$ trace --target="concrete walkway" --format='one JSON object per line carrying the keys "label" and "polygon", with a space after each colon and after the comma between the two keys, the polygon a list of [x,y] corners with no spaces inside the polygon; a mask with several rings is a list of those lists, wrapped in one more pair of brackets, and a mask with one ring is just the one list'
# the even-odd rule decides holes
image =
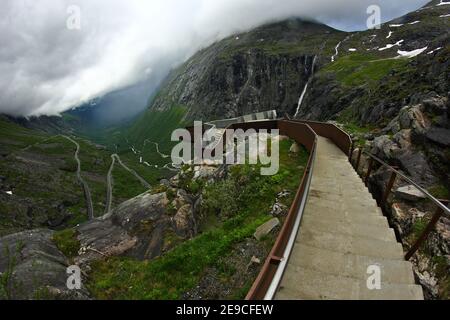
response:
{"label": "concrete walkway", "polygon": [[[389,228],[387,220],[360,178],[353,169],[346,156],[333,142],[323,137],[319,137],[316,160],[310,192],[297,239],[275,299],[383,299],[423,299],[422,288],[415,284],[411,263],[405,261],[402,247],[396,240],[393,230]],[[374,270],[380,270],[381,289],[369,290],[367,283]],[[369,281],[371,285],[378,283]]]}

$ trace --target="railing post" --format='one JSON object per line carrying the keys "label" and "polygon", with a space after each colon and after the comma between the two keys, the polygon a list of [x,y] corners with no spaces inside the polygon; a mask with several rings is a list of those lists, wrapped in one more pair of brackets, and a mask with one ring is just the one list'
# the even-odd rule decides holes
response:
{"label": "railing post", "polygon": [[373,162],[374,162],[373,158],[370,157],[368,168],[367,174],[365,178],[365,182],[364,180],[366,186],[367,186],[369,179],[373,166]]}
{"label": "railing post", "polygon": [[386,189],[381,202],[383,205],[386,204],[388,198],[394,185],[397,175],[397,173],[393,171],[391,174],[391,176],[386,188]]}
{"label": "railing post", "polygon": [[352,160],[354,149],[354,141],[352,141],[350,149],[349,160],[350,164],[352,161]]}
{"label": "railing post", "polygon": [[358,150],[358,154],[356,163],[355,168],[355,170],[358,174],[358,171],[360,163],[362,152],[362,148],[361,146]]}
{"label": "railing post", "polygon": [[422,234],[421,234],[419,238],[411,248],[405,256],[405,258],[408,262],[411,258],[425,241],[433,230],[438,221],[443,214],[444,212],[442,208],[438,207],[437,211],[436,212]]}

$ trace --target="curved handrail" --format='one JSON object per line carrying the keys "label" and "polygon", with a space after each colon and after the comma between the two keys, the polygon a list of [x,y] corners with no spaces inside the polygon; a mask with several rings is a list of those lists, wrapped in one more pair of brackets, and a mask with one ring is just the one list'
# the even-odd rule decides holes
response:
{"label": "curved handrail", "polygon": [[448,200],[438,200],[424,188],[398,170],[376,156],[366,151],[362,151],[362,147],[359,147],[358,155],[355,166],[355,170],[358,172],[361,157],[362,153],[369,157],[369,164],[365,179],[366,185],[368,181],[373,168],[373,161],[378,162],[381,166],[386,168],[391,172],[391,176],[385,190],[380,202],[382,206],[387,203],[389,195],[392,191],[392,189],[398,176],[412,185],[416,188],[437,207],[437,209],[430,221],[406,254],[404,259],[410,260],[428,238],[429,235],[435,227],[437,223],[444,214],[450,217],[450,209],[443,202],[448,204]]}
{"label": "curved handrail", "polygon": [[353,143],[352,139],[349,134],[334,124],[332,123],[328,123],[315,121],[305,120],[291,120],[293,121],[302,123],[307,124],[314,130],[316,134],[328,138],[334,142],[346,155],[350,156]]}
{"label": "curved handrail", "polygon": [[309,125],[294,121],[280,120],[277,122],[280,133],[289,136],[299,143],[303,144],[309,151],[310,155],[307,166],[305,170],[295,197],[278,237],[259,274],[247,295],[245,300],[268,300],[272,299],[280,282],[292,250],[299,228],[308,195],[313,172],[313,167],[316,153],[317,139],[318,139],[316,134]]}
{"label": "curved handrail", "polygon": [[421,192],[438,207],[444,211],[444,212],[450,216],[450,209],[439,200],[437,199],[432,195],[425,189],[408,177],[379,158],[372,154],[366,151],[363,151],[363,153],[382,165],[384,167],[388,168],[390,171],[395,173],[403,179],[405,180],[416,188]]}

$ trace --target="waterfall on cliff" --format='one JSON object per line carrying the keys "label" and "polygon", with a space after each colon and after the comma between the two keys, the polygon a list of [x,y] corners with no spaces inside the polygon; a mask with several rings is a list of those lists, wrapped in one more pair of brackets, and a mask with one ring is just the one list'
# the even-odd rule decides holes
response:
{"label": "waterfall on cliff", "polygon": [[303,103],[304,98],[306,94],[309,85],[310,79],[311,81],[313,74],[314,76],[316,61],[317,63],[317,55],[315,55],[313,59],[309,76],[308,80],[299,99],[296,111],[294,115],[294,118],[296,118],[298,114]]}

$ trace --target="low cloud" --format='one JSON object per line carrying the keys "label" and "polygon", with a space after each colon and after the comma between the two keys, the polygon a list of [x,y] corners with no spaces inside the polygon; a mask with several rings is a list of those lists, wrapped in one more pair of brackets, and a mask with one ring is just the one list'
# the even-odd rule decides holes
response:
{"label": "low cloud", "polygon": [[[294,16],[317,20],[343,30],[357,30],[364,29],[367,17],[366,10],[369,5],[376,4],[382,8],[382,21],[387,21],[425,4],[427,0],[337,0],[333,1],[321,0],[131,0],[59,0],[3,0],[0,15],[0,112],[15,115],[53,115],[115,90],[143,81],[157,83],[173,68],[180,64],[199,49],[233,33],[247,30],[267,22],[279,20]],[[72,6],[80,7],[81,29],[69,30],[66,23],[73,12],[67,9]]]}

